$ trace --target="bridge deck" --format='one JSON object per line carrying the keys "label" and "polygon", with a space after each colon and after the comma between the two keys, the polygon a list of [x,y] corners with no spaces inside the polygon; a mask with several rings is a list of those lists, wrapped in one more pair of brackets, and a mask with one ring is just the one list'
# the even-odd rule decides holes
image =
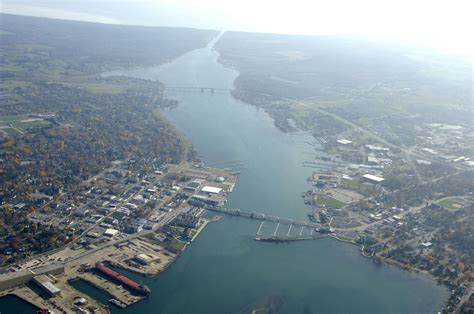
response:
{"label": "bridge deck", "polygon": [[207,207],[208,210],[214,211],[231,215],[244,217],[252,219],[268,221],[276,222],[282,224],[305,227],[314,228],[320,227],[319,225],[314,223],[301,221],[297,221],[290,218],[284,218],[276,216],[267,215],[262,213],[256,212],[249,212],[238,209],[234,209],[219,207]]}

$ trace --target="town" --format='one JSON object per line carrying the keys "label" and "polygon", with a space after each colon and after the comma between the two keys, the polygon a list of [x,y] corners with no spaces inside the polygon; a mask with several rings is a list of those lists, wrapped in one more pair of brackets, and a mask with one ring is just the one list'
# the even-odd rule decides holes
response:
{"label": "town", "polygon": [[[360,39],[211,30],[207,29],[113,25],[2,14],[0,70],[0,288],[1,312],[39,311],[61,313],[108,313],[121,310],[149,313],[249,313],[382,312],[417,312],[470,313],[474,310],[474,133],[472,97],[472,65],[456,58],[448,59],[415,47],[369,43]],[[240,184],[230,199],[241,171]]]}
{"label": "town", "polygon": [[[311,221],[327,226],[333,238],[361,246],[362,255],[372,258],[376,263],[386,262],[427,275],[450,288],[451,296],[445,307],[446,312],[454,312],[465,303],[472,302],[472,270],[473,261],[469,253],[473,248],[468,244],[472,235],[468,230],[473,222],[474,195],[471,177],[473,164],[470,158],[453,154],[458,150],[463,151],[470,143],[461,144],[464,137],[473,138],[472,130],[460,126],[440,125],[428,125],[425,143],[431,146],[408,152],[371,141],[357,133],[349,139],[340,136],[322,137],[308,144],[315,148],[314,159],[303,163],[305,167],[315,168],[312,177],[308,178],[313,188],[301,195],[312,210],[308,215]],[[447,146],[447,139],[457,138],[457,146]]]}
{"label": "town", "polygon": [[115,162],[113,166],[84,182],[73,199],[66,192],[57,200],[45,200],[40,209],[28,217],[33,222],[46,228],[53,228],[63,230],[70,240],[64,247],[38,255],[33,255],[8,267],[9,272],[0,276],[1,295],[14,294],[40,308],[56,309],[62,313],[90,312],[95,313],[108,313],[108,307],[73,288],[74,281],[83,281],[107,293],[110,297],[110,303],[121,308],[129,306],[139,301],[152,291],[116,272],[110,268],[123,269],[146,276],[155,276],[168,267],[197,236],[209,222],[216,221],[219,217],[204,218],[205,206],[223,206],[229,193],[234,189],[237,173],[185,162],[175,165],[170,164],[159,167],[151,173],[141,173],[130,170],[135,163],[134,159],[123,162]]}

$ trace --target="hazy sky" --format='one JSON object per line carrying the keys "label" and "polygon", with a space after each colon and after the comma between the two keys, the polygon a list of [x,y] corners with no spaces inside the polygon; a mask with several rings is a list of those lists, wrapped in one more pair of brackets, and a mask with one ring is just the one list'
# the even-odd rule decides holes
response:
{"label": "hazy sky", "polygon": [[338,34],[353,34],[381,38],[399,39],[428,44],[450,52],[474,53],[473,13],[474,0],[329,0],[325,1],[313,0],[228,0],[107,0],[1,0],[0,11],[8,13],[123,24],[197,27],[202,28],[241,30],[256,32],[289,33],[317,35]]}

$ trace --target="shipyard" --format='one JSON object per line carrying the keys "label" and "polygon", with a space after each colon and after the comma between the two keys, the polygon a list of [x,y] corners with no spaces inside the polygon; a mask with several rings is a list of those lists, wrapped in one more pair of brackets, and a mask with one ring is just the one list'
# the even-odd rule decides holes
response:
{"label": "shipyard", "polygon": [[[170,164],[155,169],[150,173],[141,173],[133,160],[126,162],[118,162],[82,184],[82,196],[79,203],[73,203],[64,195],[59,202],[51,201],[43,205],[41,210],[31,214],[30,219],[42,224],[65,229],[71,236],[71,240],[65,247],[40,255],[34,255],[4,270],[0,277],[0,296],[13,295],[22,299],[40,309],[56,310],[61,313],[110,313],[110,307],[126,308],[153,294],[152,290],[138,280],[130,277],[153,277],[164,271],[199,234],[208,223],[219,220],[220,216],[206,216],[206,207],[223,206],[234,187],[238,174],[235,169],[220,169],[207,167],[201,163],[192,164],[185,162],[176,165]],[[82,282],[103,292],[109,297],[108,304],[104,304],[75,288],[75,282]],[[60,209],[59,215],[51,209]]]}

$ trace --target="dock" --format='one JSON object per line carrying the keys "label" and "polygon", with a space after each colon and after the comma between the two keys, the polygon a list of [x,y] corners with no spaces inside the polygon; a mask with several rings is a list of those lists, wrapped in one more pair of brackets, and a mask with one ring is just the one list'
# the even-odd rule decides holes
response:
{"label": "dock", "polygon": [[79,276],[78,275],[78,279],[86,282],[90,285],[102,291],[111,297],[111,298],[116,300],[123,304],[127,307],[132,305],[138,302],[144,298],[144,297],[132,293],[123,287],[101,277],[96,275],[91,272],[85,272]]}

